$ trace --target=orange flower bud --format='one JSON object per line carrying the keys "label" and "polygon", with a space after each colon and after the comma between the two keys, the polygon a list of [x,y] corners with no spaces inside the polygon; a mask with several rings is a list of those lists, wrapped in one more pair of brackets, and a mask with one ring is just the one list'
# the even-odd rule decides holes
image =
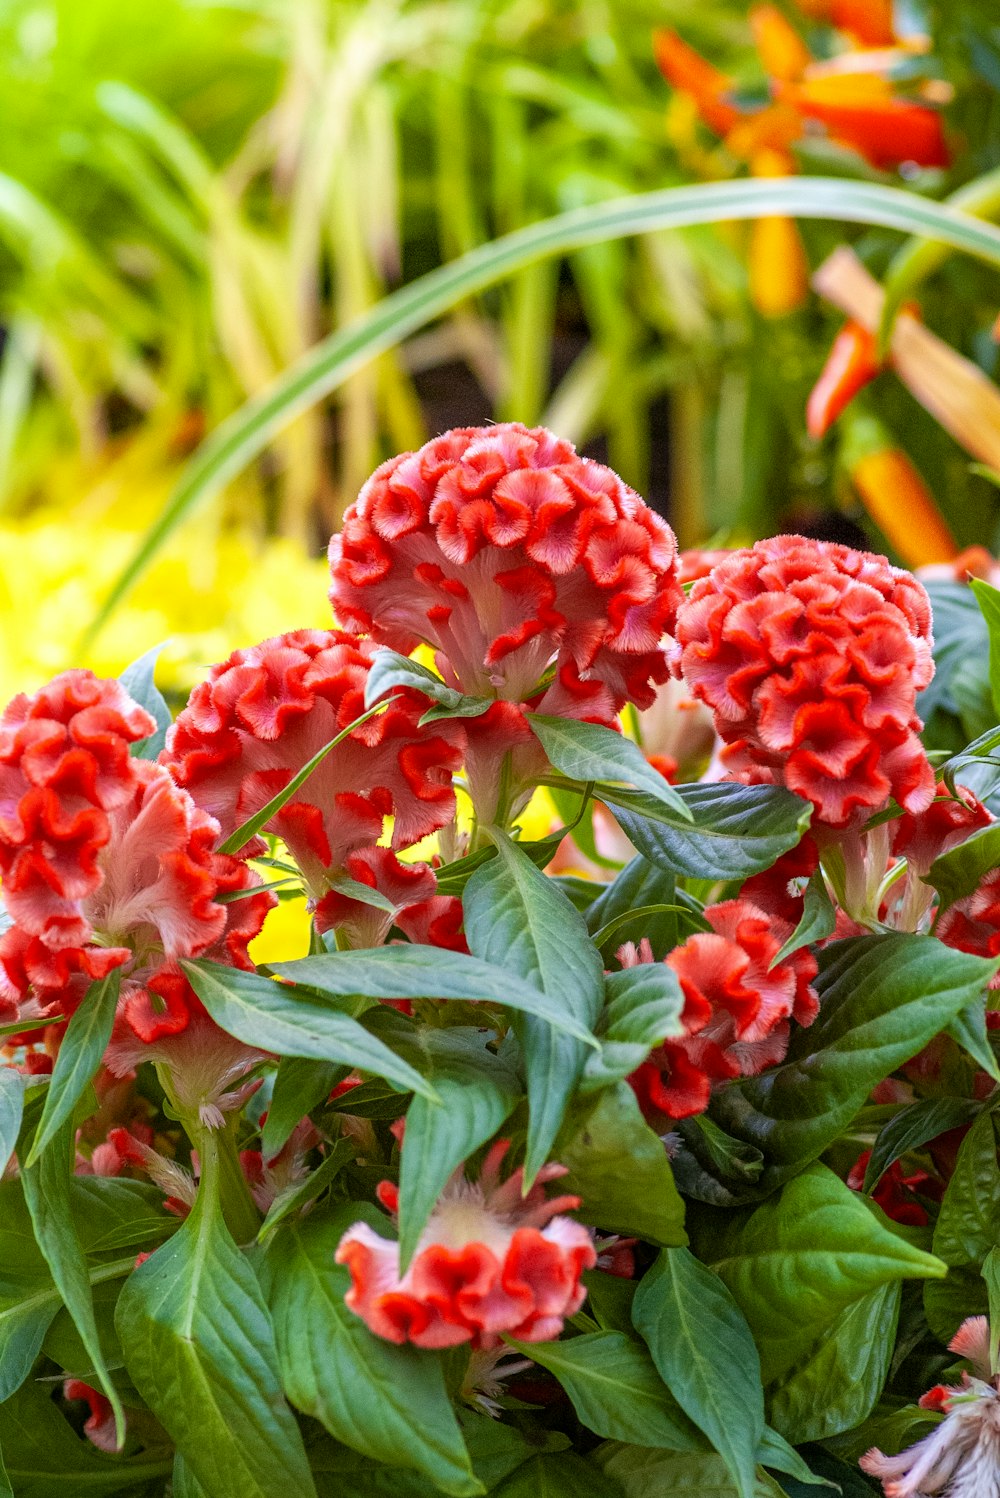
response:
{"label": "orange flower bud", "polygon": [[740,120],[740,111],[724,97],[732,87],[732,80],[712,65],[691,47],[673,30],[661,29],[654,33],[654,52],[656,63],[667,82],[693,99],[705,124],[717,134],[724,135]]}
{"label": "orange flower bud", "polygon": [[850,320],[840,331],[832,344],[824,367],[809,397],[806,410],[806,424],[810,436],[817,440],[825,434],[857,393],[878,374],[880,368],[874,337],[857,323]]}

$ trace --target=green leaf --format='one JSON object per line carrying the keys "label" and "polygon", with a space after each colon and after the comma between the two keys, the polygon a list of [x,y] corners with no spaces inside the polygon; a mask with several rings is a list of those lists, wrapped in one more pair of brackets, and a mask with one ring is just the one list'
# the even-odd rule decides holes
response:
{"label": "green leaf", "polygon": [[280,1498],[289,1493],[315,1498],[315,1490],[297,1422],[282,1398],[273,1330],[255,1275],[227,1232],[219,1207],[218,1144],[207,1131],[201,1141],[202,1176],[195,1207],[175,1236],[132,1273],[119,1298],[116,1322],[130,1377],[179,1450],[197,1481],[215,1498]]}
{"label": "green leaf", "polygon": [[24,1095],[27,1078],[10,1067],[4,1065],[0,1070],[0,1178],[4,1173],[16,1146],[21,1127],[24,1107]]}
{"label": "green leaf", "polygon": [[686,924],[686,929],[702,933],[711,929],[700,914],[689,906],[681,904],[665,904],[661,903],[621,912],[594,933],[593,940],[598,949],[603,951],[615,937],[630,925],[636,925],[636,936],[647,937],[648,928],[653,921],[664,916],[672,916],[676,925],[678,920]]}
{"label": "green leaf", "polygon": [[856,1113],[874,1086],[915,1054],[982,993],[995,969],[995,963],[950,949],[931,936],[892,934],[835,942],[818,954],[821,969],[815,985],[821,1000],[821,1013],[811,1027],[794,1032],[785,1063],[761,1075],[720,1088],[711,1105],[711,1116],[731,1137],[761,1149],[766,1166],[755,1186],[715,1179],[701,1140],[692,1128],[680,1128],[688,1148],[677,1159],[685,1162],[684,1189],[701,1194],[694,1167],[704,1170],[705,1199],[721,1203],[765,1196],[827,1147]]}
{"label": "green leaf", "polygon": [[[669,907],[681,903],[682,897],[676,892],[676,877],[637,854],[602,891],[587,912],[588,927],[592,933],[598,933],[615,923],[626,920],[637,910],[658,905]],[[654,955],[659,960],[677,945],[679,929],[678,917],[669,910],[660,915],[643,919],[641,931],[633,934],[644,936],[650,941]]]}
{"label": "green leaf", "polygon": [[443,718],[480,716],[493,705],[494,699],[470,697],[444,683],[439,676],[418,662],[382,646],[374,655],[368,674],[365,690],[365,705],[370,708],[387,692],[397,688],[415,689],[431,699],[437,706],[425,712],[420,721],[420,725]]}
{"label": "green leaf", "polygon": [[[40,1029],[46,1028],[61,1021],[64,1016],[58,1015],[47,1015],[41,1018],[17,1020],[0,1026],[0,1041],[9,1036]],[[10,924],[9,919],[5,925],[3,915],[0,911],[0,934],[4,930],[9,929]]]}
{"label": "green leaf", "polygon": [[[445,1386],[440,1357],[406,1346],[396,1346],[373,1336],[343,1302],[351,1280],[346,1268],[335,1263],[335,1253],[345,1230],[366,1210],[347,1206],[332,1214],[319,1211],[283,1225],[266,1244],[261,1270],[274,1322],[282,1379],[287,1396],[297,1408],[321,1422],[334,1438],[375,1460],[421,1472],[444,1492],[463,1498],[484,1491],[474,1476]],[[369,1210],[374,1222],[388,1223]]]}
{"label": "green leaf", "polygon": [[779,856],[797,845],[808,828],[812,807],[787,790],[771,786],[746,786],[730,783],[692,784],[676,788],[693,815],[693,823],[679,819],[645,796],[622,794],[608,808],[636,848],[646,859],[675,874],[696,878],[741,880],[770,868]]}
{"label": "green leaf", "polygon": [[802,948],[826,939],[833,934],[836,923],[836,910],[821,874],[816,872],[809,881],[804,891],[803,912],[794,931],[771,961],[769,971]]}
{"label": "green leaf", "polygon": [[884,1173],[897,1159],[954,1128],[972,1121],[981,1110],[982,1104],[969,1099],[942,1097],[924,1099],[905,1107],[884,1126],[875,1140],[865,1173],[863,1189],[866,1194],[872,1191]]}
{"label": "green leaf", "polygon": [[987,626],[989,637],[989,679],[994,712],[1000,716],[1000,591],[981,579],[971,577],[970,585],[981,610]]}
{"label": "green leaf", "polygon": [[235,855],[262,830],[293,798],[300,788],[331,751],[359,727],[386,708],[388,702],[382,701],[359,716],[316,752],[275,796],[229,835],[220,845],[219,851],[224,854]]}
{"label": "green leaf", "polygon": [[172,1461],[143,1454],[131,1460],[105,1455],[77,1435],[51,1398],[51,1388],[42,1383],[27,1384],[0,1406],[0,1437],[9,1481],[17,1498],[85,1498],[118,1492],[132,1495],[145,1493],[146,1484],[170,1475]]}
{"label": "green leaf", "polygon": [[167,503],[114,583],[86,633],[92,640],[179,525],[254,460],[285,427],[377,357],[470,296],[541,259],[630,235],[706,223],[780,215],[872,223],[943,241],[1000,265],[1000,233],[968,214],[916,194],[877,184],[801,175],[784,178],[740,180],[669,188],[575,208],[508,234],[430,272],[382,299],[371,311],[320,342],[270,386],[221,423],[188,463]]}
{"label": "green leaf", "polygon": [[676,973],[663,963],[649,963],[607,974],[605,978],[607,1001],[598,1029],[601,1050],[587,1057],[581,1082],[581,1091],[591,1091],[625,1078],[643,1062],[653,1047],[666,1039],[684,1033],[681,1021],[684,999]]}
{"label": "green leaf", "polygon": [[1000,864],[1000,824],[994,823],[975,832],[963,842],[935,860],[924,880],[939,892],[941,910],[971,894],[977,889],[984,876]]}
{"label": "green leaf", "polygon": [[689,1420],[662,1380],[644,1343],[617,1331],[602,1331],[549,1343],[522,1343],[508,1337],[506,1341],[529,1359],[552,1372],[571,1399],[580,1422],[600,1437],[640,1444],[649,1442],[674,1451],[705,1451],[708,1445],[696,1426]]}
{"label": "green leaf", "polygon": [[606,1231],[637,1235],[662,1247],[686,1243],[683,1204],[675,1186],[671,1166],[661,1141],[643,1119],[635,1094],[625,1082],[603,1089],[585,1111],[573,1118],[558,1146],[557,1158],[569,1168],[563,1186],[583,1199],[585,1220]]}
{"label": "green leaf", "polygon": [[557,1001],[512,973],[472,956],[450,950],[413,944],[397,944],[386,947],[355,951],[340,951],[269,964],[270,972],[329,996],[386,999],[430,998],[489,1002],[530,1014],[596,1048],[597,1043],[585,1023],[562,1011]]}
{"label": "green leaf", "polygon": [[778,1432],[766,1426],[758,1453],[759,1464],[813,1487],[832,1487],[836,1489],[837,1485],[815,1475],[800,1454]]}
{"label": "green leaf", "polygon": [[130,755],[154,761],[164,747],[167,733],[172,721],[170,710],[165,699],[155,684],[155,671],[158,659],[167,642],[163,642],[148,651],[132,663],[120,674],[119,682],[132,699],[145,709],[155,720],[157,727],[153,735],[130,746]]}
{"label": "green leaf", "polygon": [[665,1249],[640,1282],[633,1306],[633,1323],[648,1344],[658,1371],[683,1409],[722,1456],[742,1498],[753,1498],[758,1451],[765,1425],[759,1358],[749,1327],[722,1280],[684,1248]]}
{"label": "green leaf", "polygon": [[[563,775],[580,782],[620,782],[651,797],[683,821],[692,822],[692,814],[682,797],[648,761],[637,744],[615,730],[599,724],[529,712],[526,716],[553,767]],[[595,792],[601,800],[608,787],[603,785]]]}
{"label": "green leaf", "polygon": [[[180,965],[214,1021],[236,1038],[279,1055],[334,1061],[383,1077],[403,1091],[413,1090],[433,1094],[425,1080],[355,1019],[328,1006],[320,1000],[253,973],[203,960],[195,962],[185,961]],[[313,958],[306,962],[325,962],[326,958]],[[290,969],[298,963],[275,965]]]}
{"label": "green leaf", "polygon": [[989,1109],[982,1111],[961,1143],[953,1172],[943,1198],[934,1231],[933,1251],[948,1267],[948,1278],[943,1283],[924,1287],[924,1305],[931,1330],[946,1344],[967,1316],[986,1313],[989,1302],[980,1269],[989,1251],[1000,1241],[1000,1169],[997,1158],[998,1135],[996,1115]]}
{"label": "green leaf", "polygon": [[829,1437],[853,1427],[870,1414],[882,1392],[891,1365],[902,1286],[889,1282],[849,1304],[820,1335],[807,1352],[768,1387],[770,1418],[778,1430],[797,1443]]}
{"label": "green leaf", "polygon": [[584,1457],[571,1450],[555,1454],[542,1454],[531,1457],[524,1463],[493,1492],[492,1498],[621,1498],[621,1490],[612,1478],[612,1482]]}
{"label": "green leaf", "polygon": [[32,1166],[57,1135],[74,1110],[97,1070],[111,1037],[120,987],[121,969],[116,967],[102,980],[91,983],[83,999],[69,1021],[58,1052],[40,1123],[26,1165]]}
{"label": "green leaf", "polygon": [[426,1074],[441,1101],[437,1105],[415,1096],[406,1114],[406,1147],[401,1153],[399,1208],[400,1267],[405,1272],[432,1209],[453,1171],[498,1131],[518,1101],[519,1090],[516,1078],[486,1044],[487,1036],[470,1028],[419,1031],[426,1058]]}
{"label": "green leaf", "polygon": [[986,1022],[986,1010],[983,998],[979,998],[963,1009],[947,1028],[947,1033],[995,1082],[1000,1082],[1000,1066],[992,1048]]}
{"label": "green leaf", "polygon": [[[544,993],[555,1011],[574,1020],[578,1033],[589,1033],[600,1012],[604,995],[603,966],[583,918],[566,897],[509,839],[496,834],[497,857],[477,870],[467,885],[463,898],[466,936],[472,952],[508,980],[514,975]],[[580,1040],[556,1033],[536,1012],[515,1023],[524,1055],[529,1105],[526,1182],[531,1182],[548,1157],[588,1055]]]}
{"label": "green leaf", "polygon": [[988,631],[975,596],[964,582],[930,580],[926,586],[932,604],[935,672],[930,684],[917,696],[917,711],[925,723],[938,708],[954,713],[958,708],[952,688],[955,675],[970,658],[988,658]]}
{"label": "green leaf", "polygon": [[266,1158],[271,1158],[280,1151],[301,1119],[328,1098],[334,1088],[349,1072],[343,1064],[295,1057],[282,1057],[279,1061],[262,1134],[262,1152]]}
{"label": "green leaf", "polygon": [[344,1167],[356,1158],[358,1151],[357,1142],[349,1138],[341,1138],[332,1144],[321,1164],[303,1179],[287,1187],[278,1194],[272,1203],[259,1230],[258,1237],[261,1241],[291,1214],[317,1199]]}
{"label": "green leaf", "polygon": [[886,1227],[880,1214],[825,1166],[815,1163],[785,1185],[781,1191],[748,1213],[702,1213],[692,1227],[697,1247],[731,1291],[749,1325],[759,1349],[764,1381],[769,1385],[803,1359],[848,1306],[885,1285],[907,1278],[942,1278],[947,1270],[941,1260],[920,1250]]}
{"label": "green leaf", "polygon": [[90,1279],[79,1232],[73,1218],[70,1188],[75,1157],[75,1125],[70,1117],[65,1121],[51,1146],[33,1167],[21,1162],[21,1181],[37,1244],[48,1265],[55,1285],[74,1323],[114,1412],[118,1447],[122,1446],[125,1431],[124,1412],[106,1365],[97,1330]]}
{"label": "green leaf", "polygon": [[1000,1349],[1000,1246],[994,1245],[986,1256],[981,1272],[987,1288],[988,1310],[988,1317],[990,1329],[989,1354],[990,1370],[995,1375],[998,1368],[998,1349]]}
{"label": "green leaf", "polygon": [[[598,1450],[596,1458],[606,1476],[619,1481],[627,1498],[738,1498],[738,1490],[722,1457],[713,1453],[681,1453],[609,1442]],[[750,1491],[753,1498],[783,1498],[781,1487],[765,1473],[757,1471]]]}

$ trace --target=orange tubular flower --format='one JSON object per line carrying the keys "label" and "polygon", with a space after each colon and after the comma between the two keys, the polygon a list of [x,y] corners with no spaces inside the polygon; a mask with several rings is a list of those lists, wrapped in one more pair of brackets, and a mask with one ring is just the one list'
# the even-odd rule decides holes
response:
{"label": "orange tubular flower", "polygon": [[798,9],[811,18],[827,22],[838,29],[849,33],[856,42],[865,47],[891,46],[896,40],[893,19],[893,0],[798,0]]}
{"label": "orange tubular flower", "polygon": [[834,140],[857,151],[875,168],[889,171],[908,161],[923,167],[947,167],[950,159],[939,112],[925,105],[895,97],[888,81],[872,73],[844,73],[809,78],[801,83],[775,83],[776,95],[794,107],[804,117],[822,123]]}
{"label": "orange tubular flower", "polygon": [[725,98],[733,86],[732,80],[712,65],[691,47],[674,30],[662,29],[654,33],[653,43],[656,63],[667,82],[693,100],[704,123],[717,134],[724,135],[738,123],[741,117],[740,110]]}
{"label": "orange tubular flower", "polygon": [[799,79],[812,59],[808,49],[796,31],[774,5],[765,4],[752,7],[749,18],[757,51],[766,72],[770,77],[789,82]]}
{"label": "orange tubular flower", "polygon": [[842,451],[852,483],[865,509],[906,565],[914,568],[947,561],[956,556],[958,547],[926,483],[906,453],[897,446],[887,431],[872,417],[852,416]]}
{"label": "orange tubular flower", "polygon": [[861,325],[852,320],[847,322],[835,338],[820,376],[809,397],[806,410],[807,431],[815,439],[822,438],[857,393],[875,378],[880,369],[875,340]]}

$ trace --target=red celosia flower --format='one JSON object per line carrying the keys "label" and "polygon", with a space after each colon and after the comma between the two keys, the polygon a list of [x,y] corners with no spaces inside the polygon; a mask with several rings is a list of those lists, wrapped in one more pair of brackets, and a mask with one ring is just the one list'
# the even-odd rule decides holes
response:
{"label": "red celosia flower", "polygon": [[860,1459],[861,1469],[880,1479],[886,1498],[937,1498],[946,1494],[958,1498],[996,1498],[1000,1468],[1000,1393],[990,1358],[990,1329],[986,1316],[976,1316],[965,1320],[948,1347],[971,1364],[972,1373],[963,1372],[960,1387],[936,1386],[919,1400],[921,1407],[946,1413],[947,1418],[920,1442],[895,1456],[887,1456],[875,1447]]}
{"label": "red celosia flower", "polygon": [[653,700],[653,684],[667,677],[660,637],[671,628],[681,592],[677,582],[676,541],[668,526],[608,468],[577,455],[572,445],[547,432],[513,423],[451,431],[382,465],[367,482],[330,546],[333,608],[344,626],[406,653],[423,641],[435,648],[441,674],[468,695],[499,699],[483,717],[467,719],[466,769],[479,816],[495,814],[500,761],[521,745],[514,778],[519,789],[544,762],[519,709],[526,702],[541,712],[612,723],[626,700],[647,707]]}
{"label": "red celosia flower", "polygon": [[540,710],[583,713],[611,719],[627,699],[645,707],[652,699],[650,680],[664,680],[660,642],[681,597],[676,580],[676,542],[670,529],[610,469],[577,455],[572,445],[547,431],[510,424],[454,430],[382,465],[368,481],[331,544],[332,604],[344,626],[406,653],[423,641],[439,650],[459,687],[469,694],[520,702],[536,694],[543,675],[554,663],[556,674]]}
{"label": "red celosia flower", "polygon": [[[384,1239],[363,1223],[355,1224],[342,1238],[336,1257],[350,1269],[352,1284],[345,1303],[377,1335],[396,1343],[410,1342],[422,1347],[446,1347],[470,1342],[475,1349],[497,1347],[503,1332],[526,1341],[546,1341],[561,1334],[564,1318],[577,1312],[586,1295],[579,1276],[597,1261],[590,1233],[582,1225],[555,1214],[580,1205],[573,1195],[546,1201],[543,1184],[565,1173],[563,1166],[546,1165],[526,1197],[522,1195],[523,1168],[500,1184],[499,1167],[509,1142],[501,1141],[488,1152],[477,1182],[468,1181],[458,1170],[433,1211],[408,1270],[400,1276],[398,1243]],[[386,1182],[380,1198],[394,1209],[397,1190]]]}
{"label": "red celosia flower", "polygon": [[[970,895],[952,904],[939,918],[935,928],[935,935],[947,945],[959,950],[986,957],[1000,956],[1000,868],[987,874],[976,890]],[[1000,987],[1000,975],[991,981],[991,988]]]}
{"label": "red celosia flower", "polygon": [[390,912],[334,890],[327,893],[317,904],[315,915],[317,927],[320,931],[336,928],[345,933],[351,946],[360,948],[383,944],[392,926],[397,926],[411,941],[463,951],[468,950],[461,928],[463,917],[461,901],[457,897],[438,895],[436,874],[426,863],[403,863],[386,847],[367,847],[349,855],[346,861],[346,873],[351,879],[376,891],[390,901],[393,908]]}
{"label": "red celosia flower", "polygon": [[714,712],[717,730],[726,742],[725,762],[739,780],[781,783],[814,804],[814,824],[842,830],[884,806],[892,795],[908,812],[924,811],[934,796],[934,774],[917,737],[916,695],[932,678],[930,604],[916,579],[877,556],[795,536],[781,536],[734,553],[696,584],[678,614],[676,671]]}
{"label": "red celosia flower", "polygon": [[909,868],[922,879],[927,874],[935,860],[963,842],[975,832],[989,825],[995,819],[969,788],[958,786],[954,796],[941,784],[933,801],[922,811],[915,814],[906,813],[892,824],[892,853],[906,858]]}
{"label": "red celosia flower", "polygon": [[63,1382],[63,1397],[70,1401],[83,1401],[88,1405],[90,1414],[84,1424],[84,1433],[94,1446],[103,1451],[113,1453],[118,1450],[114,1414],[109,1400],[103,1393],[79,1379],[71,1378]]}
{"label": "red celosia flower", "polygon": [[[702,1112],[708,1105],[713,1082],[755,1073],[785,1057],[792,1019],[808,1026],[818,1013],[818,1000],[811,983],[818,969],[814,957],[802,948],[772,968],[771,964],[793,928],[790,924],[766,914],[743,898],[706,909],[705,915],[713,931],[692,936],[665,959],[678,976],[685,1001],[681,1017],[687,1034],[663,1041],[629,1079],[648,1119],[681,1118]],[[617,954],[626,966],[651,958],[647,942],[645,951],[626,947]]]}
{"label": "red celosia flower", "polygon": [[[902,1225],[923,1226],[929,1221],[928,1213],[914,1198],[914,1192],[930,1183],[932,1188],[931,1195],[940,1194],[933,1189],[936,1184],[926,1171],[918,1170],[905,1177],[898,1159],[884,1172],[872,1194],[872,1198],[887,1216]],[[846,1178],[846,1183],[850,1189],[862,1192],[865,1174],[872,1153],[869,1149],[860,1155]]]}
{"label": "red celosia flower", "polygon": [[[364,692],[374,645],[338,631],[301,630],[235,653],[197,687],[171,730],[163,757],[178,781],[219,820],[226,836],[272,798],[323,746],[364,713]],[[295,796],[266,827],[284,838],[317,901],[328,895],[328,876],[343,875],[352,852],[378,843],[386,816],[394,817],[392,847],[404,849],[452,820],[456,808],[451,774],[461,765],[461,727],[451,721],[422,731],[416,725],[429,703],[417,692],[404,691],[387,710],[356,729],[324,759]]]}
{"label": "red celosia flower", "polygon": [[[321,1136],[312,1121],[307,1116],[297,1124],[288,1139],[279,1151],[265,1159],[261,1150],[244,1150],[240,1152],[240,1164],[256,1205],[265,1214],[281,1192],[293,1187],[309,1175],[307,1156],[321,1143]],[[263,1114],[260,1120],[262,1125],[267,1115]]]}

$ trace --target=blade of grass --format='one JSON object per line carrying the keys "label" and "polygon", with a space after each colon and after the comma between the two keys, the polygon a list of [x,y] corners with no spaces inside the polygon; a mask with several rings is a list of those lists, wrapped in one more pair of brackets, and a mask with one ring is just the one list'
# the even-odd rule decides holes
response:
{"label": "blade of grass", "polygon": [[469,296],[540,259],[620,237],[697,224],[782,214],[876,225],[941,241],[1000,267],[1000,230],[959,210],[892,187],[829,178],[794,177],[700,184],[636,195],[568,211],[509,234],[431,272],[386,297],[366,315],[320,342],[267,388],[222,423],[193,456],[166,505],[115,582],[87,630],[82,647],[87,648],[166,541],[187,516],[245,468],[293,420],[329,394],[364,365]]}

